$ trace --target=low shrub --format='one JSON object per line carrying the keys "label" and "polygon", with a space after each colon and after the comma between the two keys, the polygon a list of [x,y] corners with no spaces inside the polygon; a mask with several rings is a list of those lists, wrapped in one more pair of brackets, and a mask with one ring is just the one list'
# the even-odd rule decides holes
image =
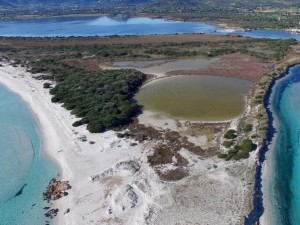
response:
{"label": "low shrub", "polygon": [[237,137],[236,132],[236,130],[231,129],[229,130],[224,134],[224,138],[229,139],[233,139]]}

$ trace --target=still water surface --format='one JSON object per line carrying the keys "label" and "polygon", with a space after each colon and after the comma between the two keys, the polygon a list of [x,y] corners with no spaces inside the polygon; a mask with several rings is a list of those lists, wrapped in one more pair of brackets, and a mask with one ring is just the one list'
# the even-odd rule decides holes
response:
{"label": "still water surface", "polygon": [[300,41],[300,35],[285,31],[267,30],[252,30],[248,31],[244,30],[233,31],[232,29],[227,29],[223,27],[217,26],[202,22],[193,22],[171,21],[163,19],[139,18],[116,19],[107,17],[64,17],[60,18],[45,18],[27,19],[7,21],[0,21],[0,36],[38,37],[51,37],[60,36],[64,37],[73,36],[98,36],[121,35],[138,35],[161,34],[203,33],[208,34],[217,34],[224,35],[233,33],[247,37],[276,39],[278,38],[283,39],[294,38]]}
{"label": "still water surface", "polygon": [[228,77],[206,76],[200,76],[195,75],[191,76],[179,76],[162,79],[148,84],[135,96],[138,102],[144,106],[146,110],[158,112],[176,119],[180,119],[214,121],[219,121],[231,119],[240,115],[245,110],[245,95],[248,94],[253,83],[250,81],[242,79]]}

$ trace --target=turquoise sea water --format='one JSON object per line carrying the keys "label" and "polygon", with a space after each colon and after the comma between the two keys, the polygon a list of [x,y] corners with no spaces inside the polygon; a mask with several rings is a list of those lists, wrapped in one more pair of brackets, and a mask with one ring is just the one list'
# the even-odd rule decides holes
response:
{"label": "turquoise sea water", "polygon": [[27,107],[21,97],[11,92],[3,86],[0,85],[0,176],[0,225],[40,225],[45,224],[46,219],[44,215],[45,211],[43,207],[48,206],[43,199],[42,193],[51,179],[57,175],[58,170],[55,166],[44,154],[41,150],[42,146],[41,137],[38,130],[37,124],[31,112]]}
{"label": "turquoise sea water", "polygon": [[[0,36],[39,37],[51,37],[60,36],[64,37],[73,36],[98,36],[121,35],[138,35],[161,34],[192,33],[216,34],[225,35],[232,32],[228,29],[202,22],[193,22],[171,21],[163,19],[137,18],[132,18],[120,19],[105,17],[65,17],[61,18],[49,18],[27,19],[7,21],[0,21]],[[300,40],[300,35],[285,31],[267,30],[252,30],[248,31],[242,30],[238,30],[235,34],[247,37],[276,39],[277,38],[285,39],[292,38]]]}
{"label": "turquoise sea water", "polygon": [[275,211],[277,224],[273,225],[300,225],[300,141],[299,143],[300,135],[300,66],[296,66],[291,68],[288,75],[279,81],[275,88],[271,101],[271,105],[273,109],[275,117],[278,121],[279,126],[277,130],[278,134],[276,141],[272,160],[273,164],[273,177],[270,177],[269,182],[269,186],[270,200]]}

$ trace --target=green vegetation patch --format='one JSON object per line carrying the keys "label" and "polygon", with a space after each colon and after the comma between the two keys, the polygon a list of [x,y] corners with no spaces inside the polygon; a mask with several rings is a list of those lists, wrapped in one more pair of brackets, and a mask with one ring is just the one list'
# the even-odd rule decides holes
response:
{"label": "green vegetation patch", "polygon": [[102,132],[106,130],[119,127],[131,121],[131,119],[139,110],[138,104],[132,99],[134,95],[145,80],[147,76],[142,73],[134,70],[109,70],[96,72],[84,70],[65,65],[61,63],[56,63],[52,60],[43,60],[32,64],[32,72],[41,71],[51,73],[53,80],[57,82],[56,86],[49,91],[53,95],[52,102],[61,102],[66,109],[71,110],[71,113],[82,119],[75,122],[72,126],[79,126],[83,124],[87,124],[87,129],[93,133]]}
{"label": "green vegetation patch", "polygon": [[224,134],[224,138],[229,139],[233,139],[237,137],[236,132],[236,130],[232,129],[229,130],[225,132],[227,133]]}
{"label": "green vegetation patch", "polygon": [[[265,61],[282,60],[288,53],[292,45],[299,43],[293,39],[283,40],[261,39],[242,38],[239,40],[230,40],[230,36],[227,40],[213,40],[185,42],[181,43],[172,42],[172,38],[169,42],[155,43],[133,44],[101,44],[101,37],[98,44],[83,44],[85,40],[97,41],[99,39],[78,38],[46,38],[42,39],[38,38],[12,38],[0,37],[0,53],[14,60],[19,60],[23,63],[29,61],[42,59],[50,56],[59,60],[78,59],[84,60],[93,59],[99,60],[102,62],[108,62],[120,60],[145,60],[170,59],[201,56],[202,57],[215,57],[234,53],[238,53],[250,56],[257,59]],[[13,42],[23,40],[25,46],[21,47],[17,45],[6,46],[7,44]],[[79,42],[75,45],[67,45],[65,41],[74,42]],[[53,46],[48,45],[48,41],[57,44]],[[110,37],[112,42],[115,40],[114,37]],[[166,36],[166,41],[168,40],[168,36]]]}
{"label": "green vegetation patch", "polygon": [[241,143],[240,145],[235,146],[238,150],[244,152],[248,152],[248,153],[256,149],[257,147],[258,146],[251,141],[253,140],[248,139],[244,139]]}
{"label": "green vegetation patch", "polygon": [[251,139],[245,139],[238,145],[236,145],[226,153],[220,153],[219,152],[218,157],[226,160],[236,159],[235,160],[245,159],[249,157],[250,155],[249,153],[253,151],[257,148],[257,145],[253,143]]}
{"label": "green vegetation patch", "polygon": [[232,146],[233,146],[234,142],[235,141],[231,140],[229,141],[224,141],[223,144],[224,147],[229,148]]}
{"label": "green vegetation patch", "polygon": [[244,128],[243,129],[244,132],[249,132],[253,130],[253,125],[251,124],[246,124]]}

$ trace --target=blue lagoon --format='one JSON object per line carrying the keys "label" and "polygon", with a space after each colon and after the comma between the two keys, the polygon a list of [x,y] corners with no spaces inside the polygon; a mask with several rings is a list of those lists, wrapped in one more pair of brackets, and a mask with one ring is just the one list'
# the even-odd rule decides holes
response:
{"label": "blue lagoon", "polygon": [[119,19],[107,17],[63,17],[59,18],[40,18],[5,21],[0,21],[0,36],[13,37],[11,36],[24,37],[54,37],[58,36],[62,37],[79,36],[100,36],[123,35],[143,35],[166,34],[201,33],[208,34],[217,34],[221,35],[234,34],[247,37],[277,39],[287,39],[292,38],[300,40],[300,34],[297,34],[286,31],[270,30],[244,30],[240,29],[234,30],[202,22],[169,21],[165,19],[135,18]]}

